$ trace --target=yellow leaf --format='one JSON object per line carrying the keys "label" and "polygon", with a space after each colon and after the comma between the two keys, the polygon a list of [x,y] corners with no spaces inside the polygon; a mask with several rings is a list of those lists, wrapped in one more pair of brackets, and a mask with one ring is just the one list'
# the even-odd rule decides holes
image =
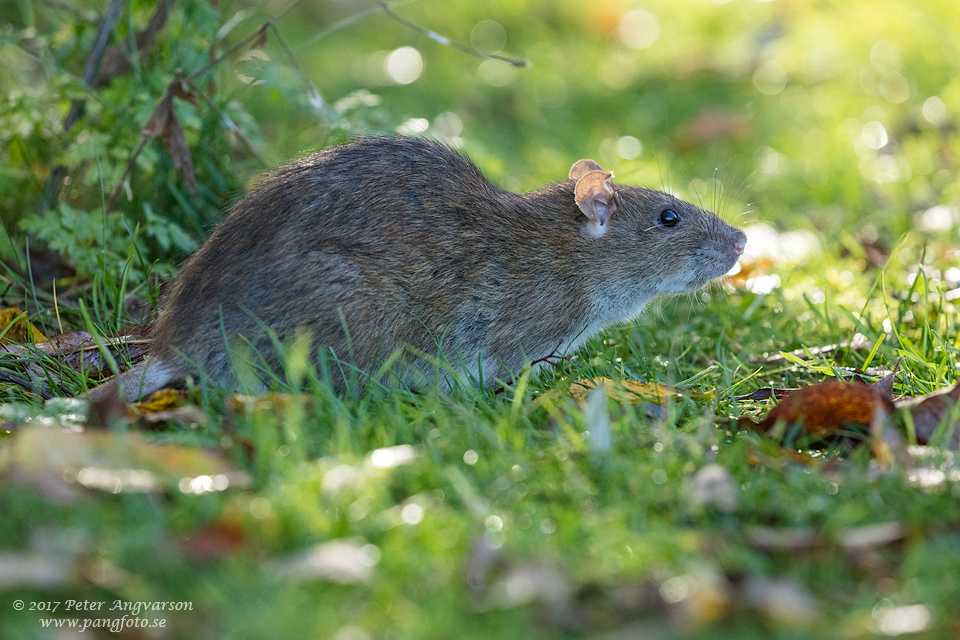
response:
{"label": "yellow leaf", "polygon": [[46,342],[48,339],[31,323],[27,321],[26,316],[23,311],[17,308],[7,308],[0,311],[0,333],[5,332],[1,341],[3,344],[18,343],[31,343]]}
{"label": "yellow leaf", "polygon": [[149,396],[147,400],[129,405],[128,411],[135,416],[157,413],[170,410],[182,406],[187,398],[187,392],[173,389],[162,389]]}
{"label": "yellow leaf", "polygon": [[[709,399],[713,395],[709,393],[693,393],[663,384],[624,379],[616,380],[604,376],[591,379],[582,379],[570,384],[568,395],[578,402],[584,402],[589,392],[599,385],[604,386],[607,397],[611,398],[622,404],[636,404],[641,402],[660,403],[669,396],[678,397],[682,395],[699,399]],[[553,389],[540,396],[534,403],[539,406],[555,402],[561,395],[558,390]]]}

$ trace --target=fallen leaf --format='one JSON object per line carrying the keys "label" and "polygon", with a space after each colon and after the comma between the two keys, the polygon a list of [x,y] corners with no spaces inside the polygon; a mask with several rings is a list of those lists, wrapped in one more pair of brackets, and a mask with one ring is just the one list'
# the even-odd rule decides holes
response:
{"label": "fallen leaf", "polygon": [[884,412],[888,414],[893,412],[893,403],[873,388],[858,383],[850,384],[838,381],[829,381],[798,389],[785,396],[767,415],[757,426],[764,432],[769,432],[778,421],[784,423],[789,427],[801,423],[808,434],[815,436],[827,436],[840,432],[850,425],[870,425],[874,415],[875,408],[879,405]]}
{"label": "fallen leaf", "polygon": [[[695,393],[661,384],[625,379],[616,380],[605,377],[597,377],[590,379],[582,379],[570,384],[567,394],[579,403],[584,403],[592,390],[599,386],[603,387],[607,397],[612,399],[622,404],[637,404],[643,402],[661,403],[668,397],[678,398],[684,395],[695,399],[710,399],[712,394],[705,393]],[[534,401],[535,405],[540,406],[544,404],[556,402],[561,396],[560,390],[552,389],[543,394]]]}
{"label": "fallen leaf", "polygon": [[168,412],[172,410],[183,406],[187,399],[187,391],[171,389],[162,389],[153,393],[143,401],[130,404],[129,409],[130,415],[135,416],[145,416],[151,414],[156,414],[162,412]]}
{"label": "fallen leaf", "polygon": [[43,333],[27,320],[26,314],[18,308],[7,308],[0,311],[0,332],[3,336],[0,340],[1,344],[20,343],[33,343],[42,342],[47,340]]}
{"label": "fallen leaf", "polygon": [[[917,441],[921,444],[933,444],[954,450],[960,449],[960,407],[956,406],[960,398],[960,384],[924,396],[902,399],[896,403],[897,409],[908,412],[913,423]],[[936,438],[937,442],[930,443],[938,428],[943,423],[943,437]],[[945,443],[941,440],[949,433],[951,438]]]}
{"label": "fallen leaf", "polygon": [[893,369],[883,377],[871,385],[871,386],[886,398],[893,399],[893,389],[896,381],[896,377],[902,362],[902,357],[895,364]]}
{"label": "fallen leaf", "polygon": [[[92,336],[84,331],[73,331],[33,344],[15,344],[1,345],[0,349],[18,356],[32,383],[46,383],[48,375],[57,382],[60,378],[52,368],[37,361],[39,352],[93,379],[100,379],[113,375],[110,366],[102,355]],[[145,356],[149,348],[149,340],[136,336],[123,336],[115,338],[103,338],[102,342],[118,362],[124,361],[137,362]]]}
{"label": "fallen leaf", "polygon": [[250,486],[249,476],[233,467],[218,454],[195,448],[153,443],[137,433],[115,433],[108,431],[94,431],[72,432],[50,427],[28,427],[20,430],[12,437],[0,441],[0,473],[9,471],[26,476],[39,476],[79,484],[88,488],[113,492],[153,492],[163,490],[199,494],[208,490],[217,491],[234,486]]}
{"label": "fallen leaf", "polygon": [[874,458],[882,469],[886,470],[891,468],[896,461],[895,448],[906,452],[901,439],[897,440],[898,436],[889,423],[889,417],[880,407],[878,402],[874,408],[874,414],[870,424],[871,440],[871,447]]}
{"label": "fallen leaf", "polygon": [[779,389],[771,388],[762,388],[756,390],[750,394],[738,396],[734,397],[738,401],[764,401],[772,399],[780,400],[790,393],[797,390],[796,388]]}

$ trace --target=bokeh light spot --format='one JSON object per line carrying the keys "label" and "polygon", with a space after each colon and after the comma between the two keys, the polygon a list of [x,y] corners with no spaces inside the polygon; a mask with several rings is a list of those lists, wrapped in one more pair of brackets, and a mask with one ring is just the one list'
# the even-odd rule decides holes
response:
{"label": "bokeh light spot", "polygon": [[405,46],[395,50],[388,55],[385,61],[385,69],[388,76],[395,82],[399,84],[410,84],[419,78],[424,69],[424,61],[419,51],[415,47]]}
{"label": "bokeh light spot", "polygon": [[646,49],[658,40],[660,32],[660,28],[656,17],[648,11],[641,9],[637,9],[625,13],[617,28],[617,34],[623,44],[634,49]]}

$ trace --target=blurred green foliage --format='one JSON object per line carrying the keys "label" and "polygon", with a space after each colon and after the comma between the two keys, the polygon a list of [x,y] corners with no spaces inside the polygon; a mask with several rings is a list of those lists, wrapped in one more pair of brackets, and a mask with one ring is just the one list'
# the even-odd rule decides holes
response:
{"label": "blurred green foliage", "polygon": [[[10,637],[47,638],[34,613],[10,614],[13,599],[192,600],[196,613],[172,618],[169,637],[498,638],[595,637],[806,638],[869,637],[925,616],[931,638],[955,635],[960,614],[957,466],[946,456],[884,471],[867,451],[833,443],[804,466],[768,438],[730,428],[723,418],[757,414],[765,408],[733,397],[764,386],[793,387],[867,368],[867,354],[851,350],[810,359],[807,367],[761,361],[764,355],[850,340],[857,333],[881,342],[872,366],[903,362],[896,390],[914,396],[956,382],[960,349],[959,270],[960,14],[954,0],[749,1],[400,0],[390,5],[403,16],[448,38],[530,62],[527,68],[471,57],[395,22],[368,1],[303,1],[256,47],[245,46],[193,83],[194,101],[175,99],[200,191],[192,197],[161,138],[146,144],[113,212],[103,212],[177,68],[188,77],[258,29],[286,3],[179,0],[145,56],[107,85],[91,89],[79,81],[105,2],[24,0],[0,4],[0,216],[11,238],[0,249],[7,263],[24,265],[26,240],[64,254],[78,273],[72,295],[87,300],[99,325],[119,317],[127,278],[140,282],[151,268],[168,275],[258,172],[354,135],[398,132],[430,136],[463,148],[497,184],[521,191],[563,178],[574,160],[592,156],[624,182],[669,189],[741,223],[763,221],[794,234],[753,236],[770,251],[793,256],[729,290],[705,291],[697,301],[671,299],[628,327],[613,330],[540,378],[501,390],[338,397],[309,375],[310,399],[227,413],[217,393],[203,394],[204,425],[169,423],[149,439],[218,451],[253,478],[253,486],[196,495],[184,489],[147,494],[82,489],[44,448],[8,455],[36,475],[0,469],[0,579],[28,561],[83,568],[54,585],[0,592],[0,632]],[[611,403],[609,450],[594,445],[585,413],[570,401],[543,408],[532,398],[580,377],[638,377],[705,393],[710,400],[675,399],[660,407]],[[300,553],[324,541],[356,543],[376,578],[356,585],[335,584],[319,573],[298,582],[277,576],[306,563]],[[0,405],[11,431],[75,425],[78,409],[70,403],[39,405]],[[690,482],[712,463],[725,470],[735,509],[694,500]],[[155,1],[130,0],[109,42],[128,49],[156,11]],[[367,451],[407,443],[418,447],[410,465],[378,470]],[[67,131],[62,127],[73,99],[83,99],[86,113]],[[47,207],[40,204],[57,165],[67,169]],[[906,532],[891,543],[868,538],[890,523]],[[50,300],[20,282],[31,309]],[[813,548],[790,547],[813,531]],[[772,531],[779,547],[761,543]]]}
{"label": "blurred green foliage", "polygon": [[[741,212],[786,227],[812,227],[831,240],[843,231],[891,242],[914,226],[914,213],[958,201],[956,120],[960,102],[960,16],[952,0],[929,0],[906,7],[896,0],[840,3],[604,0],[589,4],[550,1],[398,2],[394,10],[427,28],[484,50],[530,61],[528,69],[468,56],[398,24],[368,2],[301,3],[269,32],[262,48],[245,47],[196,82],[207,97],[194,105],[178,99],[175,106],[191,150],[201,194],[190,196],[159,139],[145,146],[107,228],[122,229],[119,216],[145,224],[145,205],[194,238],[200,238],[251,176],[268,168],[351,135],[418,131],[463,147],[495,181],[511,189],[528,189],[562,178],[575,158],[594,157],[624,181],[671,190],[731,216]],[[128,73],[97,89],[78,81],[96,31],[100,2],[8,4],[1,15],[7,72],[0,79],[0,153],[4,158],[0,208],[5,225],[36,213],[46,181],[56,164],[68,168],[57,197],[75,210],[98,218],[139,142],[139,134],[177,68],[191,75],[286,6],[278,2],[255,5],[177,1],[155,43]],[[128,50],[155,10],[156,2],[133,1],[120,20],[110,42]],[[148,225],[142,235],[151,256],[168,266],[192,247],[176,232],[167,243]],[[42,217],[20,228],[59,248],[71,245]],[[84,99],[85,115],[67,132],[61,127],[70,99]],[[92,261],[71,252],[81,267]]]}

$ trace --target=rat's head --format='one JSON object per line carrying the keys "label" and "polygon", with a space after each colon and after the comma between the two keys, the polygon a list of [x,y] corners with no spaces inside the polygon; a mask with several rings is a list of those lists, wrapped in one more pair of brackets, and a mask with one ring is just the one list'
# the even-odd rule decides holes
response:
{"label": "rat's head", "polygon": [[731,270],[745,248],[746,238],[742,231],[727,224],[714,214],[664,192],[612,184],[613,174],[605,171],[592,160],[579,160],[571,169],[569,178],[576,181],[575,201],[584,218],[581,230],[585,242],[594,246],[614,279],[635,281],[653,295],[694,291]]}

